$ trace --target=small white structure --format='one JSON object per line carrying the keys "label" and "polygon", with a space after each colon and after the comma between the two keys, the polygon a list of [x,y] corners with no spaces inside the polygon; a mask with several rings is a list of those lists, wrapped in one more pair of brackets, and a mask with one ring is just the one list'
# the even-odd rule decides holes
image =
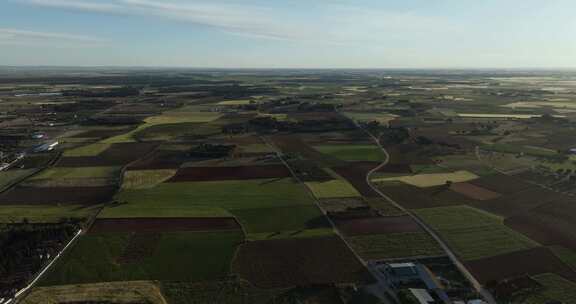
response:
{"label": "small white structure", "polygon": [[409,289],[413,296],[417,299],[420,304],[431,304],[436,303],[436,302],[428,292],[427,290],[423,289]]}
{"label": "small white structure", "polygon": [[43,152],[52,151],[59,143],[58,141],[54,141],[54,142],[42,144],[34,148],[34,152]]}

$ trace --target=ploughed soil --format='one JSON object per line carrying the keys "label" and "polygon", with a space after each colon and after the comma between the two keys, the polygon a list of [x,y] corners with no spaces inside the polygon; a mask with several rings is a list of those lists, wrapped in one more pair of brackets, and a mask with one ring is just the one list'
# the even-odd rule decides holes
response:
{"label": "ploughed soil", "polygon": [[420,232],[421,230],[420,226],[409,216],[392,216],[390,217],[379,217],[363,218],[340,220],[341,219],[335,221],[340,231],[347,235],[383,234],[388,233]]}
{"label": "ploughed soil", "polygon": [[239,273],[242,278],[261,288],[280,288],[321,284],[356,282],[366,278],[367,271],[341,239],[334,237],[323,237],[319,238],[273,240],[248,242],[240,247],[232,267],[234,272]]}
{"label": "ploughed soil", "polygon": [[0,205],[47,205],[66,204],[93,205],[107,202],[111,200],[116,191],[116,187],[112,186],[104,187],[62,187],[52,188],[48,187],[44,188],[30,187],[17,187],[0,194]]}
{"label": "ploughed soil", "polygon": [[111,166],[122,166],[127,165],[149,154],[158,145],[155,143],[141,143],[135,142],[133,143],[121,143],[113,144],[106,150],[97,156],[79,157],[62,157],[56,165],[58,167],[76,167]]}
{"label": "ploughed soil", "polygon": [[374,169],[377,165],[377,163],[371,162],[350,162],[346,165],[342,166],[332,167],[335,172],[347,180],[348,182],[354,186],[359,193],[366,197],[379,197],[379,194],[372,189],[369,185],[366,180],[366,176],[370,170]]}
{"label": "ploughed soil", "polygon": [[477,179],[470,181],[470,183],[483,188],[496,192],[496,193],[507,194],[515,193],[529,188],[534,187],[534,186],[521,180],[521,179],[515,177],[502,174],[492,174],[494,175],[483,176]]}
{"label": "ploughed soil", "polygon": [[117,218],[113,219],[97,219],[91,228],[89,233],[125,233],[129,232],[148,233],[168,232],[189,231],[203,231],[226,230],[239,230],[240,226],[234,218]]}
{"label": "ploughed soil", "polygon": [[187,156],[185,151],[177,151],[157,150],[141,159],[138,160],[130,165],[129,170],[146,170],[169,169],[178,169],[182,164],[191,159],[189,156]]}
{"label": "ploughed soil", "polygon": [[558,258],[547,247],[539,247],[531,249],[524,250],[477,260],[466,263],[466,266],[481,283],[485,283],[489,281],[498,280],[528,275],[535,275],[545,273],[555,273],[564,277],[572,281],[576,281],[576,273],[572,270]]}
{"label": "ploughed soil", "polygon": [[[526,214],[529,211],[549,203],[561,200],[565,198],[565,196],[556,192],[536,186],[531,186],[533,187],[511,194],[502,196],[495,199],[486,201],[473,203],[474,206],[496,214],[508,217]],[[538,209],[544,211],[546,209]]]}
{"label": "ploughed soil", "polygon": [[492,191],[470,183],[463,182],[461,183],[453,183],[450,187],[451,190],[466,196],[472,199],[481,201],[495,199],[501,196],[499,193]]}
{"label": "ploughed soil", "polygon": [[560,245],[576,251],[576,237],[573,232],[576,231],[576,205],[572,197],[565,197],[565,199],[547,203],[535,208],[524,214],[506,219],[505,224],[511,228],[524,234],[534,240],[544,245]]}
{"label": "ploughed soil", "polygon": [[263,165],[261,166],[249,166],[227,167],[189,167],[179,169],[175,175],[167,182],[209,181],[228,180],[258,179],[271,178],[284,178],[292,176],[290,172],[284,165]]}

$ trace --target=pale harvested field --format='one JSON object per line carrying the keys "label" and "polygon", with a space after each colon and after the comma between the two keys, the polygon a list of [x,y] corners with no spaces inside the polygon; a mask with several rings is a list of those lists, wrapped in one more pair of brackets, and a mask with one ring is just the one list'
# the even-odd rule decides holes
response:
{"label": "pale harvested field", "polygon": [[152,188],[174,176],[177,170],[175,169],[161,169],[157,170],[129,170],[125,172],[122,187],[125,189],[143,189]]}
{"label": "pale harvested field", "polygon": [[25,304],[41,304],[76,303],[114,303],[119,304],[138,303],[165,304],[167,303],[162,295],[159,287],[156,283],[149,281],[131,281],[127,282],[116,282],[60,286],[48,287],[39,287],[32,290],[31,294],[20,303]]}
{"label": "pale harvested field", "polygon": [[444,185],[448,180],[454,183],[471,181],[479,177],[475,174],[468,171],[462,170],[450,173],[441,173],[419,174],[415,175],[394,177],[378,178],[371,180],[374,182],[393,182],[398,181],[418,187],[423,188]]}

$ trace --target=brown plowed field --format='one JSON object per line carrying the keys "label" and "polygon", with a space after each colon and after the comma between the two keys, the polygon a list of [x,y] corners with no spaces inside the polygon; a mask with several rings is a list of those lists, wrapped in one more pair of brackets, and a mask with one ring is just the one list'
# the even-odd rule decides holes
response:
{"label": "brown plowed field", "polygon": [[565,200],[548,203],[540,206],[523,215],[512,217],[505,220],[505,224],[513,229],[518,231],[524,234],[538,242],[544,245],[560,245],[571,249],[576,250],[576,237],[573,235],[576,230],[576,206],[574,202],[571,198],[566,198]]}
{"label": "brown plowed field", "polygon": [[571,249],[576,250],[576,239],[556,223],[550,223],[531,215],[524,216],[520,216],[509,218],[505,220],[505,225],[525,235],[543,245],[560,245]]}
{"label": "brown plowed field", "polygon": [[56,166],[59,167],[76,167],[111,166],[123,166],[128,164],[145,156],[153,150],[158,145],[154,143],[120,143],[116,144],[113,144],[106,150],[97,156],[91,157],[62,157]]}
{"label": "brown plowed field", "polygon": [[408,216],[395,216],[393,217],[379,217],[365,218],[342,220],[336,220],[336,224],[341,232],[347,235],[383,234],[388,233],[418,232],[422,230],[413,219]]}
{"label": "brown plowed field", "polygon": [[576,273],[571,270],[546,247],[539,247],[531,249],[524,250],[465,263],[467,267],[481,283],[485,283],[489,281],[509,278],[527,275],[535,275],[545,273],[556,273],[572,281],[576,281]]}
{"label": "brown plowed field", "polygon": [[292,176],[290,172],[284,165],[263,165],[261,166],[250,166],[228,167],[192,167],[182,168],[177,171],[176,175],[166,182],[208,181],[229,180],[257,179],[272,178],[284,178]]}
{"label": "brown plowed field", "polygon": [[493,174],[495,175],[484,176],[469,182],[478,186],[498,193],[505,194],[509,194],[514,193],[530,188],[534,186],[514,177],[501,174]]}
{"label": "brown plowed field", "polygon": [[239,230],[240,226],[234,218],[118,218],[116,219],[98,219],[90,229],[90,233],[112,233],[141,232],[150,233],[155,232],[202,231],[227,230]]}
{"label": "brown plowed field", "polygon": [[32,205],[67,204],[92,205],[107,202],[111,200],[116,191],[115,187],[110,186],[106,187],[73,187],[41,188],[17,187],[1,194],[0,197],[0,205]]}
{"label": "brown plowed field", "polygon": [[464,195],[472,199],[477,200],[482,200],[480,201],[495,199],[501,196],[499,193],[486,189],[470,183],[463,182],[461,183],[453,183],[450,188],[451,190]]}
{"label": "brown plowed field", "polygon": [[158,150],[147,156],[130,165],[129,170],[146,170],[169,169],[178,169],[182,164],[191,158],[186,156],[186,152],[180,151],[168,151]]}
{"label": "brown plowed field", "polygon": [[370,187],[366,181],[366,177],[367,173],[375,167],[371,167],[365,164],[363,165],[357,165],[355,161],[346,166],[340,166],[332,168],[335,172],[344,178],[353,185],[356,189],[362,196],[369,197],[379,197],[379,194]]}
{"label": "brown plowed field", "polygon": [[273,240],[248,242],[240,247],[233,265],[233,271],[256,286],[262,288],[279,288],[320,284],[355,282],[365,278],[366,270],[340,238],[332,237],[322,238]]}
{"label": "brown plowed field", "polygon": [[525,214],[528,211],[553,201],[556,201],[564,197],[560,194],[553,191],[544,189],[537,186],[532,186],[532,187],[513,194],[502,196],[496,199],[480,202],[473,203],[474,206],[493,213],[507,217]]}

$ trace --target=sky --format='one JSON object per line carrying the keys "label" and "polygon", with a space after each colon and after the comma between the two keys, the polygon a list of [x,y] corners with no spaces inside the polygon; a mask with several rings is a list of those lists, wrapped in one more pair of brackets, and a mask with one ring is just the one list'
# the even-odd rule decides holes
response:
{"label": "sky", "polygon": [[576,68],[576,1],[571,0],[281,0],[5,0],[0,0],[0,65],[19,66],[130,66],[153,67],[241,68]]}

